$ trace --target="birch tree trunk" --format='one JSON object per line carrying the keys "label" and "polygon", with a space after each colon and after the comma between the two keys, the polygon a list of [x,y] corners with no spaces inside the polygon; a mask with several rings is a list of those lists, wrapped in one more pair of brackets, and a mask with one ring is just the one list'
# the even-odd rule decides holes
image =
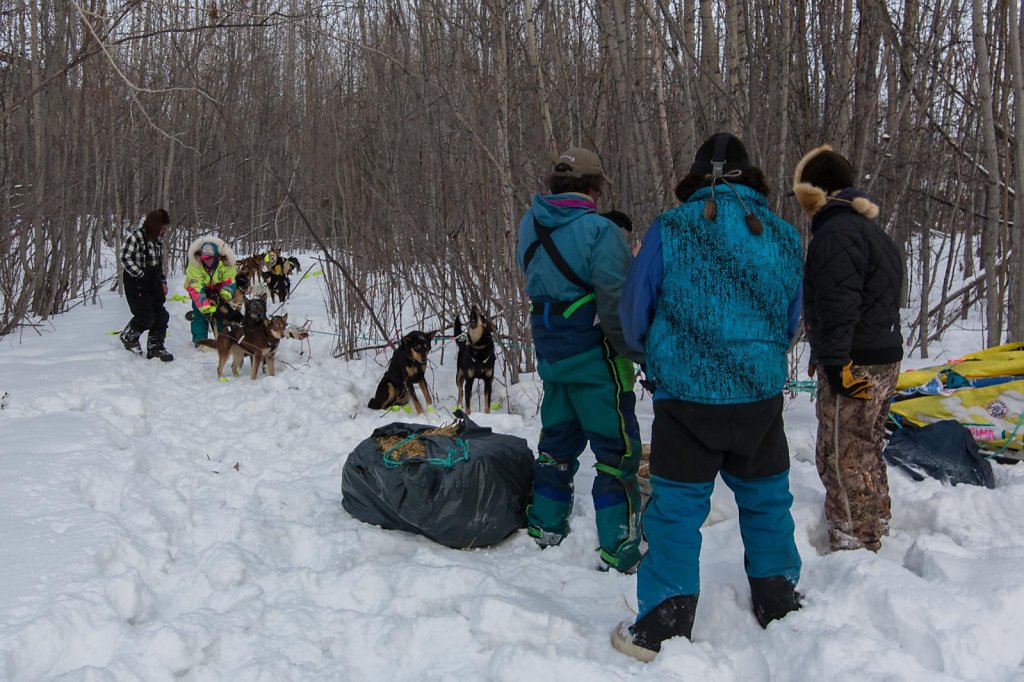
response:
{"label": "birch tree trunk", "polygon": [[989,13],[984,0],[972,0],[972,33],[975,52],[975,67],[977,71],[979,104],[981,111],[980,124],[982,135],[982,155],[984,166],[987,171],[983,179],[984,187],[984,225],[982,235],[982,266],[985,271],[986,324],[987,328],[986,345],[993,346],[1000,344],[1001,332],[999,321],[1002,302],[999,298],[999,284],[997,254],[1000,221],[999,214],[999,168],[992,97],[992,85],[989,52],[986,35],[985,18]]}
{"label": "birch tree trunk", "polygon": [[[522,279],[512,255],[517,217],[543,183],[560,144],[584,144],[601,152],[613,177],[609,195],[641,225],[673,203],[672,190],[704,136],[729,126],[772,179],[772,205],[796,225],[807,226],[794,202],[783,197],[796,157],[823,140],[843,148],[867,181],[906,250],[914,290],[934,286],[914,321],[924,345],[986,296],[990,332],[998,338],[1000,312],[1009,306],[1014,337],[1023,332],[1020,170],[1024,165],[1020,65],[1020,4],[1002,0],[921,2],[720,0],[484,0],[354,0],[345,4],[310,0],[105,4],[97,0],[7,0],[0,32],[0,335],[96,295],[97,272],[147,210],[162,204],[172,213],[170,267],[181,267],[183,244],[202,231],[215,231],[243,251],[262,251],[273,242],[290,250],[322,248],[331,310],[345,352],[358,349],[353,339],[407,324],[450,326],[452,314],[471,300],[492,308],[517,367],[533,368]],[[952,256],[940,280],[921,267],[927,242]],[[972,280],[977,249],[982,249],[988,287]],[[969,20],[979,25],[976,42],[960,35]]]}
{"label": "birch tree trunk", "polygon": [[1013,118],[1015,122],[1013,151],[1013,166],[1016,170],[1014,189],[1013,219],[1010,231],[1013,256],[1010,260],[1009,315],[1009,340],[1024,341],[1024,247],[1024,188],[1021,181],[1024,170],[1024,74],[1021,36],[1024,31],[1024,21],[1017,1],[1008,0],[1008,12],[1009,61],[1013,85]]}
{"label": "birch tree trunk", "polygon": [[536,36],[536,16],[532,0],[524,0],[524,13],[526,33],[526,48],[536,81],[539,104],[543,125],[544,137],[551,160],[557,158],[559,151],[554,131],[544,74],[542,68]]}

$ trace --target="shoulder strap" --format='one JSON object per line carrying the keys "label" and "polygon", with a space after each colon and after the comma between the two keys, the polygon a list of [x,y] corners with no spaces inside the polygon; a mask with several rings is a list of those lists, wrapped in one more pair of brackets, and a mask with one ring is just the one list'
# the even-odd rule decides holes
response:
{"label": "shoulder strap", "polygon": [[569,265],[558,250],[551,236],[553,229],[543,226],[534,216],[534,224],[538,239],[529,245],[524,256],[524,270],[529,268],[530,263],[539,246],[543,246],[556,267],[567,280],[586,291],[590,291],[593,287],[584,281]]}

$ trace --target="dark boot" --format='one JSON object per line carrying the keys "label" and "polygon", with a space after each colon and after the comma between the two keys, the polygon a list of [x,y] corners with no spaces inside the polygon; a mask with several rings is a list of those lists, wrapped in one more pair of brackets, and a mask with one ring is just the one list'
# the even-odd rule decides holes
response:
{"label": "dark boot", "polygon": [[149,348],[146,355],[147,359],[158,359],[164,362],[168,362],[173,361],[174,358],[172,354],[168,352],[165,348],[162,347],[158,348]]}
{"label": "dark boot", "polygon": [[795,588],[795,584],[785,577],[779,576],[764,578],[748,578],[750,586],[754,614],[759,624],[764,628],[772,621],[782,618],[791,612],[801,609],[800,595]]}
{"label": "dark boot", "polygon": [[125,349],[134,354],[142,356],[142,349],[139,340],[142,332],[134,329],[130,322],[119,335],[119,337]]}
{"label": "dark boot", "polygon": [[691,637],[699,595],[679,595],[665,600],[629,627],[624,622],[612,632],[612,645],[620,652],[645,662],[651,661],[660,650],[663,641],[677,637]]}
{"label": "dark boot", "polygon": [[147,359],[151,359],[155,358],[165,362],[173,361],[173,355],[168,352],[165,348],[164,343],[165,334],[157,332],[151,331],[147,343]]}

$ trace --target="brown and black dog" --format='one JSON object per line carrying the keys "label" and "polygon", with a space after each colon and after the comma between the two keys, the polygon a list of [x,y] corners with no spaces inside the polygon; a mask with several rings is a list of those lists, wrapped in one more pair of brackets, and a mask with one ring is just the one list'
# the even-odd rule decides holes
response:
{"label": "brown and black dog", "polygon": [[246,303],[246,297],[251,288],[251,282],[248,276],[243,272],[236,273],[235,281],[236,287],[232,295],[231,306],[237,310],[241,309]]}
{"label": "brown and black dog", "polygon": [[395,352],[383,377],[378,384],[375,395],[368,403],[369,409],[388,409],[394,405],[407,405],[411,400],[418,414],[423,414],[423,408],[415,392],[415,385],[419,384],[429,408],[433,403],[425,378],[427,359],[436,332],[413,331],[403,336]]}
{"label": "brown and black dog", "polygon": [[256,380],[260,368],[265,362],[267,373],[273,377],[275,373],[275,366],[274,362],[278,345],[287,328],[287,315],[261,319],[259,323],[245,325],[237,324],[225,327],[215,340],[205,339],[198,341],[199,344],[216,349],[218,353],[217,376],[221,377],[229,356],[232,361],[231,367],[233,376],[237,376],[246,356],[251,358],[251,379]]}
{"label": "brown and black dog", "polygon": [[467,331],[463,334],[460,318],[456,317],[454,331],[458,347],[456,379],[458,391],[457,402],[467,415],[471,413],[472,392],[474,380],[480,378],[483,382],[485,413],[490,413],[495,359],[495,346],[490,322],[474,305],[470,312]]}
{"label": "brown and black dog", "polygon": [[288,276],[284,274],[277,274],[271,271],[263,272],[262,278],[268,289],[272,302],[280,303],[284,303],[290,294],[290,280]]}
{"label": "brown and black dog", "polygon": [[258,254],[248,257],[240,261],[237,265],[238,278],[244,274],[250,282],[257,280],[262,270],[263,262],[263,254]]}
{"label": "brown and black dog", "polygon": [[294,272],[298,272],[302,270],[299,260],[295,256],[290,256],[285,259],[283,267],[285,275],[290,275]]}
{"label": "brown and black dog", "polygon": [[254,326],[266,319],[267,306],[266,299],[266,294],[257,297],[245,299],[244,315],[243,324],[246,326]]}

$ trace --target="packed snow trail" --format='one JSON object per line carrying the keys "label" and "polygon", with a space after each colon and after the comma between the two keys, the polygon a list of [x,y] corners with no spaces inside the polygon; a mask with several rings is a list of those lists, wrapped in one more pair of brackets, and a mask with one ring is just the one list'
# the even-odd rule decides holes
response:
{"label": "packed snow trail", "polygon": [[[879,556],[863,551],[824,555],[823,492],[813,463],[814,413],[806,395],[789,402],[785,415],[793,460],[794,515],[804,570],[799,589],[805,596],[805,608],[762,631],[750,611],[735,507],[725,486],[718,486],[704,534],[701,595],[693,641],[670,641],[654,664],[642,665],[611,650],[608,632],[635,609],[635,577],[596,571],[594,512],[589,497],[593,456],[585,453],[570,536],[561,546],[540,551],[523,531],[493,549],[454,551],[415,536],[361,524],[340,507],[340,480],[346,454],[388,420],[441,423],[454,403],[454,348],[427,373],[440,409],[423,417],[370,411],[365,406],[388,359],[334,360],[330,335],[312,336],[313,360],[299,354],[298,341],[283,341],[278,376],[216,381],[216,354],[192,350],[182,303],[169,300],[171,364],[131,357],[109,333],[128,321],[127,305],[116,294],[104,294],[101,306],[78,306],[41,331],[0,338],[0,449],[0,679],[13,680],[602,680],[1023,680],[1024,466],[995,465],[997,490],[914,481],[890,469],[894,527]],[[473,420],[537,444],[539,380],[528,376],[510,391],[494,390],[506,409]],[[330,331],[317,279],[310,279],[286,306],[290,322]],[[979,335],[966,333],[946,339],[950,357],[972,348]],[[638,402],[642,434],[649,439],[652,406],[648,397]]]}

